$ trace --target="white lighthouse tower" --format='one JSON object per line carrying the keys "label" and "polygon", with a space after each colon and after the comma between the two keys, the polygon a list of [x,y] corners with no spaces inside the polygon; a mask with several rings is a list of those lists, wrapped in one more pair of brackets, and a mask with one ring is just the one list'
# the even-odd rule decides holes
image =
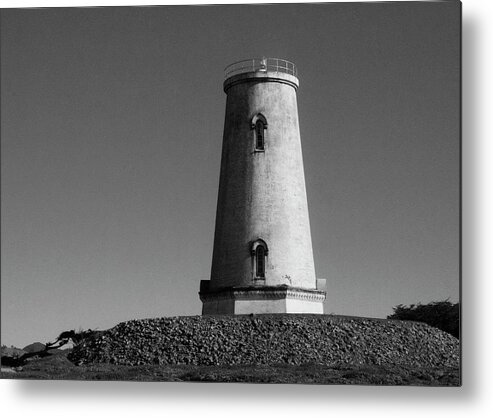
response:
{"label": "white lighthouse tower", "polygon": [[263,58],[243,61],[232,64],[225,69],[224,90],[227,96],[220,178],[211,273],[210,280],[201,281],[200,298],[203,303],[202,314],[299,313],[323,313],[323,302],[325,298],[325,280],[316,278],[314,264],[304,175],[296,94],[299,83],[295,64],[281,59]]}

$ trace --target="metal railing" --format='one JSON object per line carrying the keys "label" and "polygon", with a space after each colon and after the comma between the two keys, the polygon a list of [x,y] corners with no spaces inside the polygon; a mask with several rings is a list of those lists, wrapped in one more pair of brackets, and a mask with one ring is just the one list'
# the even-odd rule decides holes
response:
{"label": "metal railing", "polygon": [[224,68],[224,78],[226,79],[234,75],[249,72],[265,72],[270,71],[286,73],[297,77],[297,69],[294,63],[283,59],[275,58],[254,58],[252,59],[244,60],[233,63]]}

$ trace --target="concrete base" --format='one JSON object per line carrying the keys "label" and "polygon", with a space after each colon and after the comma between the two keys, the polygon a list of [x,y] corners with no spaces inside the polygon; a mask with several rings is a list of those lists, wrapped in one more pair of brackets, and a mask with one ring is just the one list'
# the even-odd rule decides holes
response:
{"label": "concrete base", "polygon": [[206,290],[206,284],[202,283],[201,290],[199,294],[203,304],[202,315],[225,314],[247,314],[278,313],[300,313],[323,314],[323,304],[326,295],[325,291],[312,289],[304,289],[285,286],[265,286],[233,287],[216,291],[210,291]]}

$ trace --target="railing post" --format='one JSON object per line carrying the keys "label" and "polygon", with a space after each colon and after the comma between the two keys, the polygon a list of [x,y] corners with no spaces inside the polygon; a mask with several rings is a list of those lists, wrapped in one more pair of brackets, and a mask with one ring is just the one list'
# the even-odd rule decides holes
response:
{"label": "railing post", "polygon": [[274,71],[287,73],[297,77],[297,69],[294,63],[283,59],[275,58],[268,58],[264,57],[262,58],[254,58],[236,62],[225,67],[224,76],[226,79],[232,76],[246,72],[267,71]]}

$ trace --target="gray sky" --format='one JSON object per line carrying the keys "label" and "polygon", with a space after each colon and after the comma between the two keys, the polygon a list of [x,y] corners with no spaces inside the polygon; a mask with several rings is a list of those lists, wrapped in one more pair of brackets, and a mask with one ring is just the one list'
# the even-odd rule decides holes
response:
{"label": "gray sky", "polygon": [[460,6],[458,2],[275,5],[1,10],[1,141],[2,149],[1,280],[1,336],[3,344],[23,346],[33,341],[54,339],[62,330],[83,328],[104,329],[131,318],[200,314],[201,304],[197,295],[200,279],[209,279],[226,96],[222,90],[223,68],[231,62],[250,57],[264,56],[285,58],[297,64],[299,75],[298,104],[316,271],[318,277],[327,278],[326,313],[386,317],[395,305],[459,298]]}

